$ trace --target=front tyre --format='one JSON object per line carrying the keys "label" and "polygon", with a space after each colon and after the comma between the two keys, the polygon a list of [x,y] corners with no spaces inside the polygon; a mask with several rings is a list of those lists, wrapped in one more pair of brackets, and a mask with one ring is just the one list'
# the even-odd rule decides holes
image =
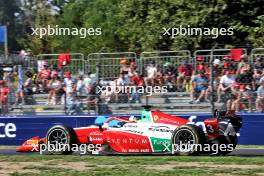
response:
{"label": "front tyre", "polygon": [[70,149],[72,149],[72,145],[75,144],[76,144],[76,135],[74,130],[73,129],[73,128],[62,126],[64,125],[57,125],[49,129],[46,136],[46,142],[48,150],[49,153],[52,154],[60,155],[65,154],[70,154],[74,152]]}
{"label": "front tyre", "polygon": [[189,155],[194,155],[199,154],[199,153],[202,149],[203,145],[205,141],[205,137],[203,131],[199,127],[194,125],[188,124],[189,125],[184,125],[177,128],[174,132],[172,136],[172,152],[178,155],[188,156]]}

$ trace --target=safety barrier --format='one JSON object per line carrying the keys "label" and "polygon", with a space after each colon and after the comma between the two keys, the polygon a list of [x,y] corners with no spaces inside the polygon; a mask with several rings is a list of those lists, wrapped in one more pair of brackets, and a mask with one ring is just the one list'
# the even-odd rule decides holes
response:
{"label": "safety barrier", "polygon": [[[85,70],[84,71],[85,66],[84,55],[81,53],[67,53],[69,54],[71,59],[70,58],[70,63],[62,67],[62,70],[65,71],[69,71],[74,75],[76,75],[83,74]],[[43,61],[47,61],[49,65],[53,66],[56,64],[58,67],[59,63],[58,58],[60,54],[39,54],[41,55],[37,55],[37,60],[35,61],[39,62]],[[36,65],[36,64],[37,63],[33,64]]]}
{"label": "safety barrier", "polygon": [[86,62],[86,72],[89,72],[96,73],[96,66],[100,66],[100,76],[98,76],[102,79],[109,79],[118,78],[120,73],[123,69],[123,71],[130,69],[131,62],[133,62],[136,64],[137,61],[137,57],[136,53],[132,52],[116,52],[114,53],[92,53],[88,55]]}
{"label": "safety barrier", "polygon": [[[157,96],[153,93],[153,99],[149,99],[145,94],[136,95],[136,100],[130,101],[131,96],[123,97],[123,95],[119,96],[122,98],[116,97],[114,101],[109,101],[111,104],[115,102],[122,103],[132,103],[141,101],[145,103],[155,104],[158,106],[161,104],[170,104],[184,105],[189,108],[190,99],[191,87],[190,80],[185,80],[186,76],[183,77],[181,81],[178,81],[179,75],[177,75],[182,62],[187,60],[192,66],[196,68],[201,64],[205,64],[208,68],[212,50],[198,50],[194,52],[194,58],[189,50],[183,50],[181,51],[168,51],[146,52],[141,53],[140,58],[136,53],[132,52],[99,53],[95,53],[89,54],[87,58],[84,58],[84,55],[80,53],[71,53],[71,63],[63,68],[63,71],[68,70],[72,72],[74,77],[82,73],[87,74],[88,72],[97,73],[96,68],[100,68],[97,77],[104,80],[112,80],[118,78],[121,71],[130,70],[131,66],[137,67],[137,73],[143,73],[149,65],[154,64],[161,73],[163,81],[164,82],[158,85],[165,85],[169,88],[168,92],[177,93],[181,93],[183,92],[187,94],[177,96],[166,93]],[[58,63],[58,58],[59,54],[41,54],[34,58],[30,59],[30,63],[33,67],[37,67],[36,61],[41,61],[46,60],[51,66]],[[245,96],[241,99],[239,103],[241,106],[240,110],[244,110],[246,109],[250,111],[255,110],[255,104],[256,92],[251,90],[252,95],[250,99]],[[232,49],[215,49],[213,52],[213,59],[221,61],[221,67],[226,61],[225,57],[232,58]],[[252,50],[250,54],[251,58],[251,63],[255,62],[255,58],[264,56],[264,48],[257,48]],[[169,66],[173,67],[173,74],[177,73],[171,76],[174,80],[170,82],[166,82],[166,70]],[[222,102],[228,102],[231,98],[231,92],[227,93],[221,90],[222,98]],[[214,74],[216,82],[214,91],[208,91],[208,95],[213,94],[212,92],[217,93],[217,89],[219,84],[219,79],[223,74],[223,72],[216,77]],[[245,89],[248,84],[240,83],[240,85],[236,87],[240,93],[246,94]],[[13,92],[11,97],[13,97],[12,103],[13,104],[15,100],[15,89],[13,88]],[[203,102],[198,106],[208,107],[208,103]],[[44,105],[47,102],[42,99],[38,106]],[[213,103],[217,99],[210,99],[205,102]],[[176,86],[183,84],[183,91]],[[242,49],[242,54],[247,53],[246,49]],[[167,98],[163,103],[160,98]],[[203,60],[199,61],[197,60],[201,56]],[[208,78],[211,71],[208,69]],[[241,64],[236,61],[231,60],[237,64]],[[27,67],[23,67],[24,71],[28,69]],[[205,89],[209,90],[209,84]],[[143,78],[147,78],[146,73]],[[184,81],[188,82],[185,86]],[[225,109],[227,106],[225,103],[224,105]],[[195,104],[191,105],[196,108]],[[227,68],[230,68],[227,63]],[[228,59],[227,62],[232,61]],[[106,81],[104,82],[108,83],[110,82]],[[243,90],[239,90],[241,87]],[[223,71],[224,69],[219,69]]]}
{"label": "safety barrier", "polygon": [[256,58],[261,57],[263,58],[262,62],[263,60],[264,62],[264,48],[255,48],[254,50],[253,48],[250,54],[251,60],[251,64],[255,64],[254,63],[256,60]]}
{"label": "safety barrier", "polygon": [[[83,127],[88,126],[94,124],[96,117],[94,116],[34,116],[30,117],[26,116],[17,116],[15,117],[0,117],[0,145],[21,145],[25,140],[30,138],[36,136],[44,137],[48,129],[54,125],[63,124],[67,126],[74,127]],[[264,145],[264,140],[262,137],[264,134],[263,128],[264,124],[264,119],[262,118],[264,114],[257,113],[255,114],[237,114],[243,118],[243,126],[240,131],[239,137],[238,144],[247,145]],[[180,114],[176,116],[178,116],[187,119],[192,118],[194,122],[199,122],[212,116],[209,114]]]}
{"label": "safety barrier", "polygon": [[9,53],[8,58],[4,58],[6,57],[4,55],[0,55],[0,64],[1,66],[14,65],[21,65],[25,67],[30,67],[30,60],[32,60],[35,58],[32,56],[22,56],[18,54],[10,54]]}
{"label": "safety barrier", "polygon": [[[242,57],[243,54],[247,55],[247,50],[242,48],[236,48],[234,49],[225,49],[203,50],[198,50],[194,52],[195,63],[195,67],[196,71],[204,71],[209,79],[213,80],[213,84],[209,83],[208,87],[210,87],[207,92],[207,94],[213,94],[213,98],[211,102],[214,101],[220,102],[224,102],[223,108],[228,109],[239,111],[247,109],[250,112],[254,110],[255,100],[255,88],[254,88],[252,78],[250,78],[250,74],[244,75],[251,71],[250,66],[253,62],[253,57]],[[229,74],[229,77],[235,76],[236,84],[222,83],[223,89],[220,81],[224,74]],[[210,60],[213,55],[212,62],[210,64]],[[211,87],[212,84],[214,88],[212,92]],[[256,54],[253,49],[252,55]],[[214,67],[210,70],[211,64]],[[225,72],[229,70],[229,73]]]}
{"label": "safety barrier", "polygon": [[149,64],[153,64],[155,65],[163,71],[165,70],[167,66],[172,65],[175,67],[179,67],[182,62],[185,61],[190,63],[191,65],[193,62],[191,58],[191,52],[188,50],[182,50],[180,51],[166,51],[148,52],[142,52],[140,56],[141,64],[141,72],[143,72]]}
{"label": "safety barrier", "polygon": [[[234,59],[232,57],[231,51],[234,49],[214,49],[212,55],[213,53],[213,61],[217,59],[221,61],[219,62],[226,63],[230,64],[230,62],[239,62],[239,60],[238,58]],[[196,50],[193,55],[194,57],[194,65],[197,70],[197,65],[201,64],[205,64],[208,68],[210,64],[211,52],[213,51],[210,49],[206,49],[208,50]],[[243,53],[241,54],[247,54],[247,50],[242,48]],[[230,68],[233,69],[235,68]]]}

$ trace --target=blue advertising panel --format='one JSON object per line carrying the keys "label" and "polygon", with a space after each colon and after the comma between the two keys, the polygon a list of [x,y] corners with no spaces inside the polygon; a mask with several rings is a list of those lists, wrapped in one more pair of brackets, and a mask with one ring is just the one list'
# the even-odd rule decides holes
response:
{"label": "blue advertising panel", "polygon": [[6,36],[7,34],[6,33],[7,29],[6,31],[6,26],[0,26],[0,43],[5,43],[6,41]]}
{"label": "blue advertising panel", "polygon": [[[96,117],[94,116],[87,116],[83,115],[79,116],[60,116],[27,116],[5,117],[0,117],[0,145],[20,145],[26,140],[32,137],[37,136],[44,137],[49,128],[55,125],[61,124],[72,127],[83,127],[88,126],[94,124]],[[240,131],[240,134],[238,143],[244,145],[264,145],[264,118],[264,114],[243,114],[239,115],[243,118],[243,126]],[[199,122],[212,116],[209,114],[191,114],[187,115],[186,114],[182,115],[176,115],[187,119],[192,118],[194,122]]]}

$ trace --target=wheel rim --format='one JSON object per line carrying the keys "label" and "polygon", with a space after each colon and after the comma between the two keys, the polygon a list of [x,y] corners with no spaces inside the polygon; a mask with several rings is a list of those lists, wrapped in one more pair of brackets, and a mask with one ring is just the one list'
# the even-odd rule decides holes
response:
{"label": "wheel rim", "polygon": [[[53,129],[49,134],[47,137],[47,142],[49,143],[50,147],[54,149],[54,147],[62,146],[64,147],[66,147],[62,145],[67,145],[68,143],[68,136],[65,130],[61,129]],[[61,151],[57,149],[59,148],[55,148],[57,152],[58,151]]]}
{"label": "wheel rim", "polygon": [[[192,132],[192,131],[185,129],[181,130],[179,130],[176,134],[174,138],[174,144],[177,144],[177,149],[181,152],[188,152],[192,151],[193,148],[196,143],[195,135]],[[175,145],[174,147],[176,147]]]}

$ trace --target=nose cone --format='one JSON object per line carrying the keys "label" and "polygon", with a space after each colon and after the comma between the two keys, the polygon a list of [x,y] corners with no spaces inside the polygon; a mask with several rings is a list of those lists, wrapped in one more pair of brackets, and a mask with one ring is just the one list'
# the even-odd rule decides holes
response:
{"label": "nose cone", "polygon": [[17,149],[16,151],[19,152],[38,152],[39,150],[39,136],[35,136],[37,137],[34,137],[26,141],[18,148]]}

